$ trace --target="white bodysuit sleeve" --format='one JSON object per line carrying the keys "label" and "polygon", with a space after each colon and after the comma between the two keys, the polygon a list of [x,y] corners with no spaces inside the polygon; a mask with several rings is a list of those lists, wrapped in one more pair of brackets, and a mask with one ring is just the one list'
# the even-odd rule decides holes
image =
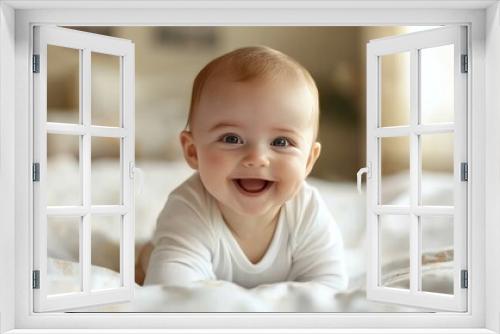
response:
{"label": "white bodysuit sleeve", "polygon": [[212,261],[214,238],[208,219],[208,213],[203,207],[203,194],[197,194],[197,189],[188,189],[175,190],[169,197],[165,206],[158,219],[156,231],[153,240],[154,247],[146,273],[144,285],[158,284],[179,286],[188,284],[195,281],[216,279],[212,267]]}
{"label": "white bodysuit sleeve", "polygon": [[348,284],[348,277],[346,272],[344,254],[342,235],[327,207],[317,190],[309,186],[309,191],[303,191],[301,195],[300,204],[296,212],[299,221],[293,234],[292,251],[292,268],[289,277],[291,281],[306,282],[311,281],[324,284],[340,291],[346,289]]}

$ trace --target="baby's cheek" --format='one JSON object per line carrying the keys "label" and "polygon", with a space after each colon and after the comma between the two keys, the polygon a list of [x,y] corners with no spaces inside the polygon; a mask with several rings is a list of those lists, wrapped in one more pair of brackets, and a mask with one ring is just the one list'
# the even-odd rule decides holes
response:
{"label": "baby's cheek", "polygon": [[229,163],[227,157],[222,154],[209,154],[204,157],[203,162],[200,162],[200,166],[199,169],[201,173],[210,178],[212,182],[218,183],[221,179],[225,179],[229,174],[232,168]]}
{"label": "baby's cheek", "polygon": [[299,177],[305,173],[305,164],[302,160],[302,159],[294,157],[282,162],[281,163],[282,166],[280,166],[285,172],[291,176]]}
{"label": "baby's cheek", "polygon": [[300,163],[300,162],[294,159],[295,160],[290,160],[281,164],[278,167],[277,165],[275,170],[279,171],[280,178],[284,183],[287,188],[294,188],[301,183],[305,176],[305,169]]}
{"label": "baby's cheek", "polygon": [[206,163],[212,167],[215,167],[223,165],[227,163],[227,156],[218,152],[209,152],[206,157]]}

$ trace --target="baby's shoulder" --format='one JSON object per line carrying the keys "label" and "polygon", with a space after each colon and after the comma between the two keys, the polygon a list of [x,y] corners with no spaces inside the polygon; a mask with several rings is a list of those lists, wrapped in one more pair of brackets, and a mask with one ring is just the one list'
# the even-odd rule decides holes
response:
{"label": "baby's shoulder", "polygon": [[211,239],[215,237],[214,227],[211,217],[213,216],[208,197],[199,177],[199,173],[195,173],[187,179],[170,193],[166,202],[158,217],[155,236],[156,240],[167,235],[180,235],[193,237],[198,236]]}
{"label": "baby's shoulder", "polygon": [[202,183],[199,173],[195,172],[178,186],[169,194],[169,198],[180,199],[186,199],[191,201],[195,203],[199,202],[203,203],[206,197],[206,191]]}
{"label": "baby's shoulder", "polygon": [[304,181],[300,189],[292,199],[286,203],[287,216],[292,233],[298,233],[300,234],[309,229],[325,221],[333,219],[325,205],[318,190],[315,187]]}
{"label": "baby's shoulder", "polygon": [[169,194],[165,209],[171,210],[174,208],[190,212],[194,214],[195,213],[201,217],[209,217],[209,216],[213,202],[202,182],[199,173],[195,172]]}
{"label": "baby's shoulder", "polygon": [[292,198],[286,203],[287,209],[292,215],[298,218],[302,217],[306,214],[310,213],[310,211],[316,209],[319,204],[319,195],[317,189],[315,188],[305,181],[304,181],[299,189],[293,198]]}

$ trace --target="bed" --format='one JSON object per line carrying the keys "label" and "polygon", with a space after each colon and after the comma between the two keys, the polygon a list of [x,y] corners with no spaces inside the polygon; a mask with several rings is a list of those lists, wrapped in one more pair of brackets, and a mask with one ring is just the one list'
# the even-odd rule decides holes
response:
{"label": "bed", "polygon": [[[315,283],[286,282],[260,286],[253,289],[245,289],[229,282],[213,281],[195,283],[185,287],[143,286],[135,285],[135,295],[131,302],[74,310],[81,312],[428,312],[433,310],[418,309],[399,305],[374,302],[366,299],[366,243],[365,197],[357,193],[355,183],[329,182],[310,177],[307,182],[317,187],[333,214],[344,238],[347,268],[350,282],[347,291],[337,292]],[[142,161],[137,164],[144,172],[143,190],[136,195],[136,255],[153,234],[157,216],[162,208],[169,193],[192,172],[183,161],[169,162]],[[76,291],[79,287],[77,278],[79,273],[78,254],[78,227],[54,223],[48,227],[49,244],[48,253],[48,265],[49,291]],[[424,236],[428,241],[426,251],[423,255],[422,275],[428,291],[452,293],[453,248],[451,242],[440,239],[439,235],[452,235],[450,224],[435,224],[433,228],[427,229]],[[92,288],[104,289],[119,286],[119,234],[113,229],[107,229],[105,224],[92,230]],[[407,288],[409,280],[409,257],[403,250],[408,249],[408,241],[396,219],[386,224],[385,232],[392,242],[386,242],[381,250],[383,257],[383,283],[389,286]],[[113,169],[114,161],[100,160],[93,165],[93,189],[105,196],[116,197],[116,189],[110,189],[104,181]],[[55,178],[77,172],[77,161],[70,156],[59,156],[49,160],[50,175]],[[385,190],[392,203],[397,204],[406,195],[404,181],[397,175],[388,180]],[[451,189],[443,180],[447,175],[432,175],[434,186],[426,189],[435,197],[450,196]],[[47,196],[53,200],[67,195],[69,184],[55,180],[48,180],[52,186]]]}

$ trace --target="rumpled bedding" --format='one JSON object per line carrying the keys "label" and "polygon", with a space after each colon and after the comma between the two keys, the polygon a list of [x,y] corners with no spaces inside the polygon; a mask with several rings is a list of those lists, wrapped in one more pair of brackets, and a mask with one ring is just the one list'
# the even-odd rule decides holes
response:
{"label": "rumpled bedding", "polygon": [[[131,302],[78,309],[72,311],[109,312],[420,312],[432,311],[391,304],[387,304],[366,300],[366,223],[365,196],[358,194],[354,183],[333,183],[309,177],[308,182],[317,187],[331,211],[343,235],[347,268],[350,280],[348,290],[339,292],[317,283],[284,282],[259,286],[253,289],[245,289],[230,282],[220,281],[197,282],[185,287],[143,286],[136,285],[134,297]],[[193,172],[183,162],[143,162],[138,166],[144,170],[144,185],[141,194],[136,196],[136,258],[140,249],[151,237],[154,231],[157,216],[162,208],[169,193]],[[77,291],[79,287],[74,277],[78,277],[78,232],[74,226],[54,223],[49,226],[48,234],[51,240],[48,251],[48,267],[49,291]],[[93,230],[92,289],[104,289],[119,286],[119,235],[113,230],[107,230],[104,225]],[[439,242],[431,243],[441,235],[434,230],[423,237],[429,240],[428,244],[437,246],[423,253],[423,281],[427,282],[426,291],[452,293],[449,289],[453,282],[453,249]],[[383,281],[386,286],[409,288],[409,268],[408,245],[401,236],[402,231],[396,222],[391,222],[385,233],[397,242],[383,244]],[[63,156],[49,161],[50,175],[67,175],[78,171],[72,158]],[[384,186],[395,204],[398,198],[404,196],[404,181],[396,176]],[[113,173],[114,162],[100,161],[93,164],[94,180],[104,180],[109,173]],[[55,179],[48,181],[52,186],[48,195],[53,200],[68,193],[68,184],[59,183]],[[429,189],[436,197],[449,196],[449,189],[440,182],[441,175],[434,175],[436,187]],[[117,196],[102,182],[93,182],[92,187],[104,197],[107,192],[110,197]],[[452,235],[451,231],[441,231]]]}

